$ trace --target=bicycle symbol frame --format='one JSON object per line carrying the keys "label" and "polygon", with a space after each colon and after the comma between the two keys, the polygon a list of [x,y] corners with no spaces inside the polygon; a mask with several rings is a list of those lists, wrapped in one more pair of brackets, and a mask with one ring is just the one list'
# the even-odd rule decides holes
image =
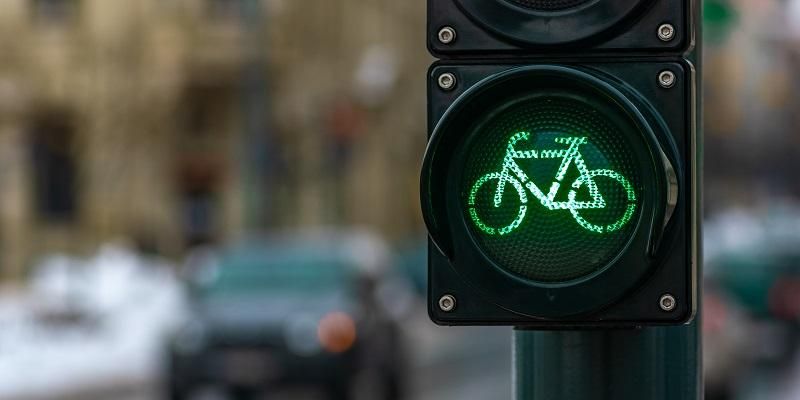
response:
{"label": "bicycle symbol frame", "polygon": [[[518,150],[514,147],[521,141],[528,141],[532,135],[528,132],[519,132],[510,137],[503,160],[502,170],[498,172],[491,172],[480,177],[472,186],[468,200],[468,210],[472,220],[479,229],[489,235],[505,235],[511,233],[521,226],[527,212],[528,197],[525,188],[529,190],[540,203],[549,210],[568,210],[579,225],[589,231],[600,234],[617,231],[630,221],[636,209],[636,193],[628,179],[618,172],[610,169],[601,169],[589,170],[580,151],[580,146],[588,143],[588,138],[578,136],[558,137],[554,139],[556,143],[568,145],[565,149],[531,150]],[[500,227],[490,226],[479,218],[476,202],[477,195],[482,186],[493,180],[498,181],[493,200],[494,208],[500,207],[506,186],[510,184],[517,192],[520,202],[519,210],[515,219],[508,225]],[[604,177],[612,179],[622,185],[627,195],[627,203],[625,211],[619,220],[607,225],[593,224],[580,215],[579,211],[589,209],[602,209],[606,207],[606,203],[595,182],[595,177]],[[546,194],[535,184],[521,168],[516,161],[522,159],[558,159],[562,159],[554,180]],[[572,184],[566,201],[556,201],[555,197],[571,164],[575,165],[580,175]],[[591,197],[591,201],[576,201],[577,191],[586,184]]]}

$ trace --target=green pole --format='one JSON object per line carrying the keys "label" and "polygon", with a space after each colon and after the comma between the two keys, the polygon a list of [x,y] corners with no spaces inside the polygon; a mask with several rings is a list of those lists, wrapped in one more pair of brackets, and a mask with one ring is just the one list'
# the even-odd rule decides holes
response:
{"label": "green pole", "polygon": [[701,369],[698,323],[696,319],[691,325],[672,327],[653,327],[624,330],[538,331],[530,331],[519,328],[514,330],[514,387],[516,400],[697,400],[702,398]]}

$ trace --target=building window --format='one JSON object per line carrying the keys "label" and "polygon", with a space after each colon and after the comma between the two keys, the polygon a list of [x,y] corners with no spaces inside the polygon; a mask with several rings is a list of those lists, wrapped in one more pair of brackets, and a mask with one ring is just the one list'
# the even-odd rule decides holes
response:
{"label": "building window", "polygon": [[227,151],[225,145],[229,127],[229,114],[235,103],[235,89],[226,84],[207,84],[197,83],[187,87],[182,100],[178,140],[176,148],[177,172],[181,211],[183,236],[188,247],[192,247],[213,242],[221,236],[221,204],[220,199],[224,185],[225,170]]}
{"label": "building window", "polygon": [[65,112],[49,112],[38,116],[33,119],[30,129],[31,167],[33,180],[34,202],[37,214],[42,220],[56,222],[68,222],[74,219],[76,215],[76,192],[77,176],[76,159],[74,149],[74,130],[71,119]]}
{"label": "building window", "polygon": [[77,18],[78,12],[79,0],[31,0],[33,18],[35,22],[44,25],[61,25],[73,22]]}
{"label": "building window", "polygon": [[243,0],[207,0],[208,6],[209,16],[216,19],[236,19],[241,18],[243,11]]}

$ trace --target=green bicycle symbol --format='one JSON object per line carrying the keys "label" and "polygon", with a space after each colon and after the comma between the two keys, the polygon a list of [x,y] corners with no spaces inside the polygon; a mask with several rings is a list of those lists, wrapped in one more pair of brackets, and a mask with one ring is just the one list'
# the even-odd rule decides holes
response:
{"label": "green bicycle symbol", "polygon": [[[636,194],[630,182],[621,173],[608,169],[588,170],[579,146],[589,143],[587,137],[559,137],[554,139],[556,143],[568,145],[567,149],[547,150],[515,150],[518,142],[530,140],[530,132],[518,132],[509,139],[501,171],[488,173],[479,178],[472,187],[468,200],[469,213],[473,221],[480,230],[490,235],[506,235],[517,229],[522,223],[526,215],[528,199],[525,187],[549,210],[569,210],[576,222],[582,227],[594,233],[607,233],[619,230],[631,219],[636,208]],[[515,189],[519,197],[520,205],[516,218],[508,225],[494,228],[480,219],[476,202],[477,194],[482,186],[493,180],[498,181],[493,198],[493,205],[500,208],[505,190],[508,184]],[[624,189],[627,195],[627,203],[625,211],[620,219],[608,225],[592,224],[580,215],[581,210],[606,208],[606,203],[595,182],[595,177],[606,177],[618,182]],[[520,167],[516,160],[533,159],[563,159],[547,194],[536,185]],[[556,201],[555,197],[571,163],[575,165],[580,175],[571,185],[567,201]],[[591,197],[591,201],[576,201],[577,191],[586,184]]]}

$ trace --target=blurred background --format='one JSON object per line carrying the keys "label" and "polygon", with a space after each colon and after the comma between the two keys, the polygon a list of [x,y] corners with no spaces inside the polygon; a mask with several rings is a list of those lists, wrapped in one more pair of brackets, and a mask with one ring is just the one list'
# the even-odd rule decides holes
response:
{"label": "blurred background", "polygon": [[[426,242],[418,204],[418,170],[426,142],[425,78],[431,59],[425,48],[425,2],[374,0],[1,0],[0,5],[0,331],[0,399],[448,399],[510,399],[510,328],[436,328],[425,312]],[[705,318],[707,395],[709,399],[800,399],[800,179],[800,136],[794,131],[800,122],[800,0],[705,0]]]}

